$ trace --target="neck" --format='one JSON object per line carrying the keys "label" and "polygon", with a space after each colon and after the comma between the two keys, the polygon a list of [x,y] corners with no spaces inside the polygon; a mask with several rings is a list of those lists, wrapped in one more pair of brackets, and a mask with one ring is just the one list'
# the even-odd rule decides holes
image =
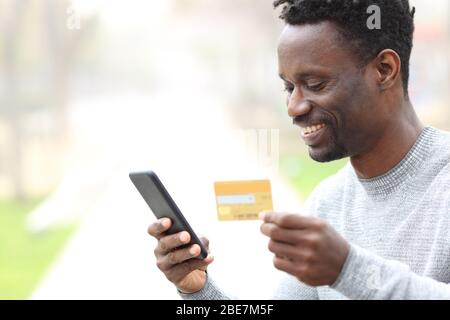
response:
{"label": "neck", "polygon": [[418,118],[410,102],[406,101],[402,109],[402,114],[395,117],[398,121],[391,123],[384,129],[383,134],[379,137],[374,146],[371,150],[363,154],[351,157],[351,163],[358,177],[364,179],[368,179],[380,176],[386,173],[396,166],[406,155],[412,147],[423,130],[425,128]]}

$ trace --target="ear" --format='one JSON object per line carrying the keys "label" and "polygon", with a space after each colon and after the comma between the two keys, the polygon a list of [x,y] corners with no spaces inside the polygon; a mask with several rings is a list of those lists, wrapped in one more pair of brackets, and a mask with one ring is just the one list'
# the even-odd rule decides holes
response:
{"label": "ear", "polygon": [[399,55],[393,50],[389,49],[385,49],[379,53],[375,61],[376,62],[377,78],[378,84],[381,91],[387,90],[397,84],[401,79],[401,60]]}

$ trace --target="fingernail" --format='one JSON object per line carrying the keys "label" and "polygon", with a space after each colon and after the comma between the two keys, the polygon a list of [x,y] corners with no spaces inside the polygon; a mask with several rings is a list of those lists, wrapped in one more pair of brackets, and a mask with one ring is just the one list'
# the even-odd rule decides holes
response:
{"label": "fingernail", "polygon": [[259,218],[260,220],[264,220],[266,212],[264,211],[263,211],[259,213]]}
{"label": "fingernail", "polygon": [[165,218],[164,217],[161,221],[162,226],[167,227],[169,226],[169,221],[170,223],[169,219]]}
{"label": "fingernail", "polygon": [[196,246],[192,246],[189,250],[190,255],[193,256],[197,255],[198,254],[198,250],[197,250]]}
{"label": "fingernail", "polygon": [[183,242],[187,242],[189,237],[188,233],[186,232],[182,232],[179,237],[180,241]]}

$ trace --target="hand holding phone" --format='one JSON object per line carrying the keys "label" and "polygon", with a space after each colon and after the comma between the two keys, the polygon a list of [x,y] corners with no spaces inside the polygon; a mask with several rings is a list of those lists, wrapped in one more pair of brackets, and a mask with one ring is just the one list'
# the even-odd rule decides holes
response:
{"label": "hand holding phone", "polygon": [[209,255],[207,248],[208,242],[205,238],[204,243],[199,239],[190,226],[175,203],[154,172],[146,172],[130,173],[130,178],[155,215],[159,220],[151,224],[148,230],[149,234],[157,239],[158,243],[154,251],[157,259],[157,266],[166,276],[169,280],[174,283],[179,290],[186,293],[192,293],[202,289],[206,282],[206,267],[213,261],[213,257]]}

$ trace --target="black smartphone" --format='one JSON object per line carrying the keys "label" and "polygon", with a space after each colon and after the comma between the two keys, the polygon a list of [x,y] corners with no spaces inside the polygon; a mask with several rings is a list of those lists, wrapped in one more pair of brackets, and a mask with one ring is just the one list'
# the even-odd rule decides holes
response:
{"label": "black smartphone", "polygon": [[206,259],[208,252],[205,246],[194,232],[176,204],[167,191],[157,176],[153,171],[147,171],[145,172],[133,172],[129,174],[131,180],[154,214],[158,218],[166,217],[171,219],[172,225],[167,232],[167,234],[173,234],[183,231],[187,231],[191,236],[191,242],[186,245],[197,244],[201,247],[201,254],[195,258],[200,259]]}

